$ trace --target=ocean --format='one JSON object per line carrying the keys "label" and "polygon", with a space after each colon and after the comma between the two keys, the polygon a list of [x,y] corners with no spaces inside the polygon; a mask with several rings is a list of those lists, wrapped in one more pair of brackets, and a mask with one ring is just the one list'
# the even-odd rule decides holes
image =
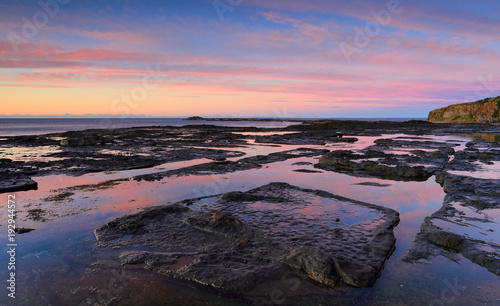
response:
{"label": "ocean", "polygon": [[[294,124],[299,124],[296,122],[266,121],[185,121],[184,118],[113,118],[109,119],[99,118],[6,118],[0,118],[0,136],[37,135],[70,131],[84,130],[89,129],[99,129],[122,128],[150,126],[179,126],[204,124],[222,126],[246,127],[250,126],[268,128],[285,127]],[[413,118],[352,118],[348,119],[342,118],[335,119],[376,121],[377,120],[398,121],[403,121],[410,120]],[[292,120],[319,120],[318,118],[310,119],[302,118],[294,119]]]}
{"label": "ocean", "polygon": [[288,122],[234,121],[186,121],[181,118],[113,118],[109,119],[99,118],[76,118],[66,119],[62,118],[52,119],[38,118],[20,119],[2,118],[0,121],[0,136],[37,135],[70,131],[74,131],[90,129],[101,129],[122,128],[152,126],[179,126],[205,124],[221,126],[236,126],[240,127],[252,126],[273,128],[276,127],[285,127],[293,123]]}

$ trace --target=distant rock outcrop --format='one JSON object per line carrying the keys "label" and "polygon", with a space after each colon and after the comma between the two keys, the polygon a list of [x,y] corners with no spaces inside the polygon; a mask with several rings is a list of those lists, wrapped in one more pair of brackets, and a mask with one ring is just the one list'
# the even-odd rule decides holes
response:
{"label": "distant rock outcrop", "polygon": [[200,116],[193,116],[191,117],[186,118],[183,120],[204,120],[206,119]]}
{"label": "distant rock outcrop", "polygon": [[429,121],[459,122],[469,123],[471,122],[480,123],[499,123],[500,121],[499,115],[500,103],[500,96],[495,98],[488,98],[474,102],[464,103],[451,105],[449,106],[431,111],[428,118]]}

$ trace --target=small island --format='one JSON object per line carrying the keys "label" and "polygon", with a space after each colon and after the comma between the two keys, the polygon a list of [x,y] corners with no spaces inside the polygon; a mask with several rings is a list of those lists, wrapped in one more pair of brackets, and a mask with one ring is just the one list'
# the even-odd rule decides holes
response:
{"label": "small island", "polygon": [[205,120],[203,117],[199,116],[194,116],[186,118],[183,120]]}

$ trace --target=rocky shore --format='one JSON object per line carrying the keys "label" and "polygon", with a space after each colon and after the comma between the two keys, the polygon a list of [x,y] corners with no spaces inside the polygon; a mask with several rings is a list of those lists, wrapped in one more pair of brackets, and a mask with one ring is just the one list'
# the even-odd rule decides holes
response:
{"label": "rocky shore", "polygon": [[[85,188],[110,188],[123,181],[150,182],[172,177],[223,175],[257,169],[264,171],[271,164],[297,159],[310,158],[308,162],[300,161],[292,165],[317,168],[293,170],[310,173],[334,172],[356,177],[384,179],[390,184],[367,182],[361,184],[383,188],[391,185],[390,181],[421,181],[435,179],[447,194],[440,209],[426,218],[404,260],[413,263],[426,263],[439,255],[458,261],[458,254],[500,276],[500,245],[489,225],[493,222],[486,211],[500,209],[499,178],[480,176],[500,165],[500,144],[494,141],[472,140],[465,145],[435,136],[480,135],[500,135],[500,125],[435,123],[423,121],[393,122],[383,121],[373,122],[320,120],[274,129],[189,125],[182,127],[153,127],[82,131],[33,136],[3,137],[0,141],[1,156],[0,163],[0,193],[37,189],[36,177],[58,174],[77,176],[89,173],[146,169],[183,161],[197,161],[191,165],[139,174]],[[400,220],[398,211],[380,205],[339,196],[323,190],[305,189],[299,185],[275,181],[247,191],[216,193],[167,205],[148,208],[138,213],[124,216],[101,226],[94,231],[100,248],[120,248],[119,260],[125,265],[138,265],[168,276],[196,282],[232,292],[239,292],[288,275],[322,286],[370,287],[375,283],[395,245],[394,229]],[[356,144],[364,136],[376,137],[374,142],[358,149],[337,147],[346,144]],[[74,191],[67,187],[48,201],[69,199]],[[46,211],[32,209],[32,219],[49,220]],[[473,226],[484,239],[466,233]],[[262,150],[253,155],[247,152],[258,145]],[[304,213],[313,208],[316,214]]]}
{"label": "rocky shore", "polygon": [[[385,134],[430,135],[498,134],[500,127],[496,125],[482,124],[472,124],[464,125],[443,123],[439,124],[422,121],[392,122],[388,121],[361,121],[319,120],[276,129],[226,127],[203,125],[189,125],[182,127],[145,127],[104,130],[91,130],[51,134],[36,136],[5,136],[0,141],[0,148],[5,152],[0,158],[0,193],[23,190],[36,189],[36,184],[29,178],[52,174],[80,175],[93,172],[118,171],[148,168],[165,163],[206,158],[219,161],[245,155],[237,149],[248,145],[246,139],[254,139],[256,143],[269,144],[320,145],[343,142],[348,143],[357,142],[356,136],[379,136]],[[350,154],[347,152],[334,152],[330,155],[325,156],[320,164],[359,171],[374,166],[365,163],[341,165],[340,159],[333,160],[337,154]],[[388,160],[392,157],[380,151],[384,144],[380,144],[364,152],[366,158],[375,157],[384,157],[387,166],[396,162]],[[402,170],[417,171],[413,176],[419,176],[424,180],[442,161],[443,156],[438,156],[433,167],[421,171],[414,167]],[[242,132],[264,132],[271,132],[271,135],[246,137]],[[30,155],[16,153],[19,147],[32,151],[44,152]],[[416,155],[420,155],[423,162],[433,157],[422,151]],[[396,171],[387,168],[378,171],[382,173]],[[394,142],[394,146],[406,146],[406,143]],[[363,161],[359,155],[351,160]],[[445,148],[444,156],[452,148]],[[284,132],[294,132],[289,134],[280,134]],[[346,155],[344,160],[352,159]],[[269,156],[265,158],[276,158],[276,156]],[[417,145],[414,150],[420,150]],[[396,173],[391,176],[401,176]]]}

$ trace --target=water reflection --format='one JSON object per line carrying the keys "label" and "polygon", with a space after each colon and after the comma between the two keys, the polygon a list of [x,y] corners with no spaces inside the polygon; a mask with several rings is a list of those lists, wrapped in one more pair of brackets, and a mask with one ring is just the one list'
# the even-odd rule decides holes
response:
{"label": "water reflection", "polygon": [[458,175],[463,176],[469,176],[478,179],[500,179],[500,161],[493,161],[488,164],[482,163],[476,163],[476,169],[478,170],[472,171],[463,171],[457,170],[449,171],[450,174]]}
{"label": "water reflection", "polygon": [[476,140],[483,140],[491,142],[500,142],[500,135],[486,135],[474,134],[470,134],[465,137],[470,138]]}
{"label": "water reflection", "polygon": [[[373,288],[363,289],[342,288],[333,290],[322,288],[303,282],[293,291],[286,280],[264,284],[243,295],[247,298],[258,301],[269,301],[270,288],[282,288],[286,298],[286,304],[329,303],[333,299],[340,304],[370,303],[375,304],[394,303],[419,304],[439,301],[441,292],[446,286],[443,279],[471,285],[461,293],[462,301],[474,304],[478,295],[497,299],[500,291],[499,278],[465,259],[458,264],[439,257],[428,265],[411,265],[400,260],[411,246],[423,220],[441,207],[445,195],[442,188],[432,179],[424,182],[402,182],[377,179],[359,178],[335,172],[308,173],[294,172],[299,166],[291,164],[299,162],[301,169],[315,170],[312,164],[317,163],[317,157],[311,158],[302,157],[277,163],[266,164],[264,168],[217,175],[169,177],[157,182],[137,182],[126,179],[132,176],[185,167],[207,161],[197,160],[167,164],[148,169],[90,174],[78,177],[55,175],[37,178],[39,190],[16,193],[20,203],[18,215],[19,226],[35,228],[31,233],[19,235],[19,294],[30,304],[71,304],[88,300],[97,300],[97,292],[108,287],[109,280],[114,277],[113,270],[122,270],[115,259],[117,251],[96,248],[92,231],[97,227],[123,214],[134,213],[145,207],[170,203],[185,199],[239,190],[244,191],[273,182],[284,182],[304,188],[324,190],[337,195],[394,209],[399,212],[401,221],[395,230],[396,250],[386,264],[385,269]],[[129,304],[147,301],[180,301],[233,303],[228,296],[223,296],[215,290],[194,284],[170,279],[134,266],[124,268],[134,281],[123,286],[124,290],[112,295]],[[299,213],[308,218],[325,217],[325,209],[342,214],[342,206],[335,202],[314,202],[302,207]],[[321,148],[321,146],[263,145],[252,147],[255,143],[250,140],[248,148],[237,148],[249,156],[296,149],[300,147]],[[109,180],[118,180],[108,188],[83,187],[72,189],[73,195],[62,201],[44,201],[40,200],[74,186],[98,184]],[[374,144],[375,139],[396,136],[385,135],[381,137],[359,137],[359,143],[328,144],[327,149],[361,149]],[[39,222],[27,218],[28,209],[43,208],[54,215],[50,222]],[[343,220],[347,225],[356,223],[365,218],[375,218],[371,211],[364,211],[354,220]],[[461,232],[476,237],[482,236],[475,227],[463,227]],[[498,241],[498,220],[487,235],[494,241]],[[196,204],[205,209],[209,209],[216,198],[210,198]],[[270,203],[260,202],[252,204],[261,209],[274,210]],[[436,137],[436,139],[464,144],[462,139],[448,137]],[[488,212],[489,218],[497,221],[500,217],[497,212]],[[494,173],[498,176],[497,168],[485,168],[485,173]],[[6,237],[2,234],[0,241],[1,246],[6,246]],[[366,182],[380,184],[385,187],[358,184]],[[1,261],[6,262],[6,250],[2,249]],[[7,220],[6,212],[1,212],[2,224]],[[0,269],[0,278],[6,277],[6,269]],[[149,288],[139,282],[149,283]],[[6,303],[2,295],[0,302]]]}
{"label": "water reflection", "polygon": [[16,147],[3,146],[0,150],[0,158],[7,158],[14,161],[38,161],[43,162],[58,161],[66,158],[52,157],[48,156],[54,153],[60,152],[60,148],[55,146],[44,146],[30,147],[26,147],[14,146]]}

